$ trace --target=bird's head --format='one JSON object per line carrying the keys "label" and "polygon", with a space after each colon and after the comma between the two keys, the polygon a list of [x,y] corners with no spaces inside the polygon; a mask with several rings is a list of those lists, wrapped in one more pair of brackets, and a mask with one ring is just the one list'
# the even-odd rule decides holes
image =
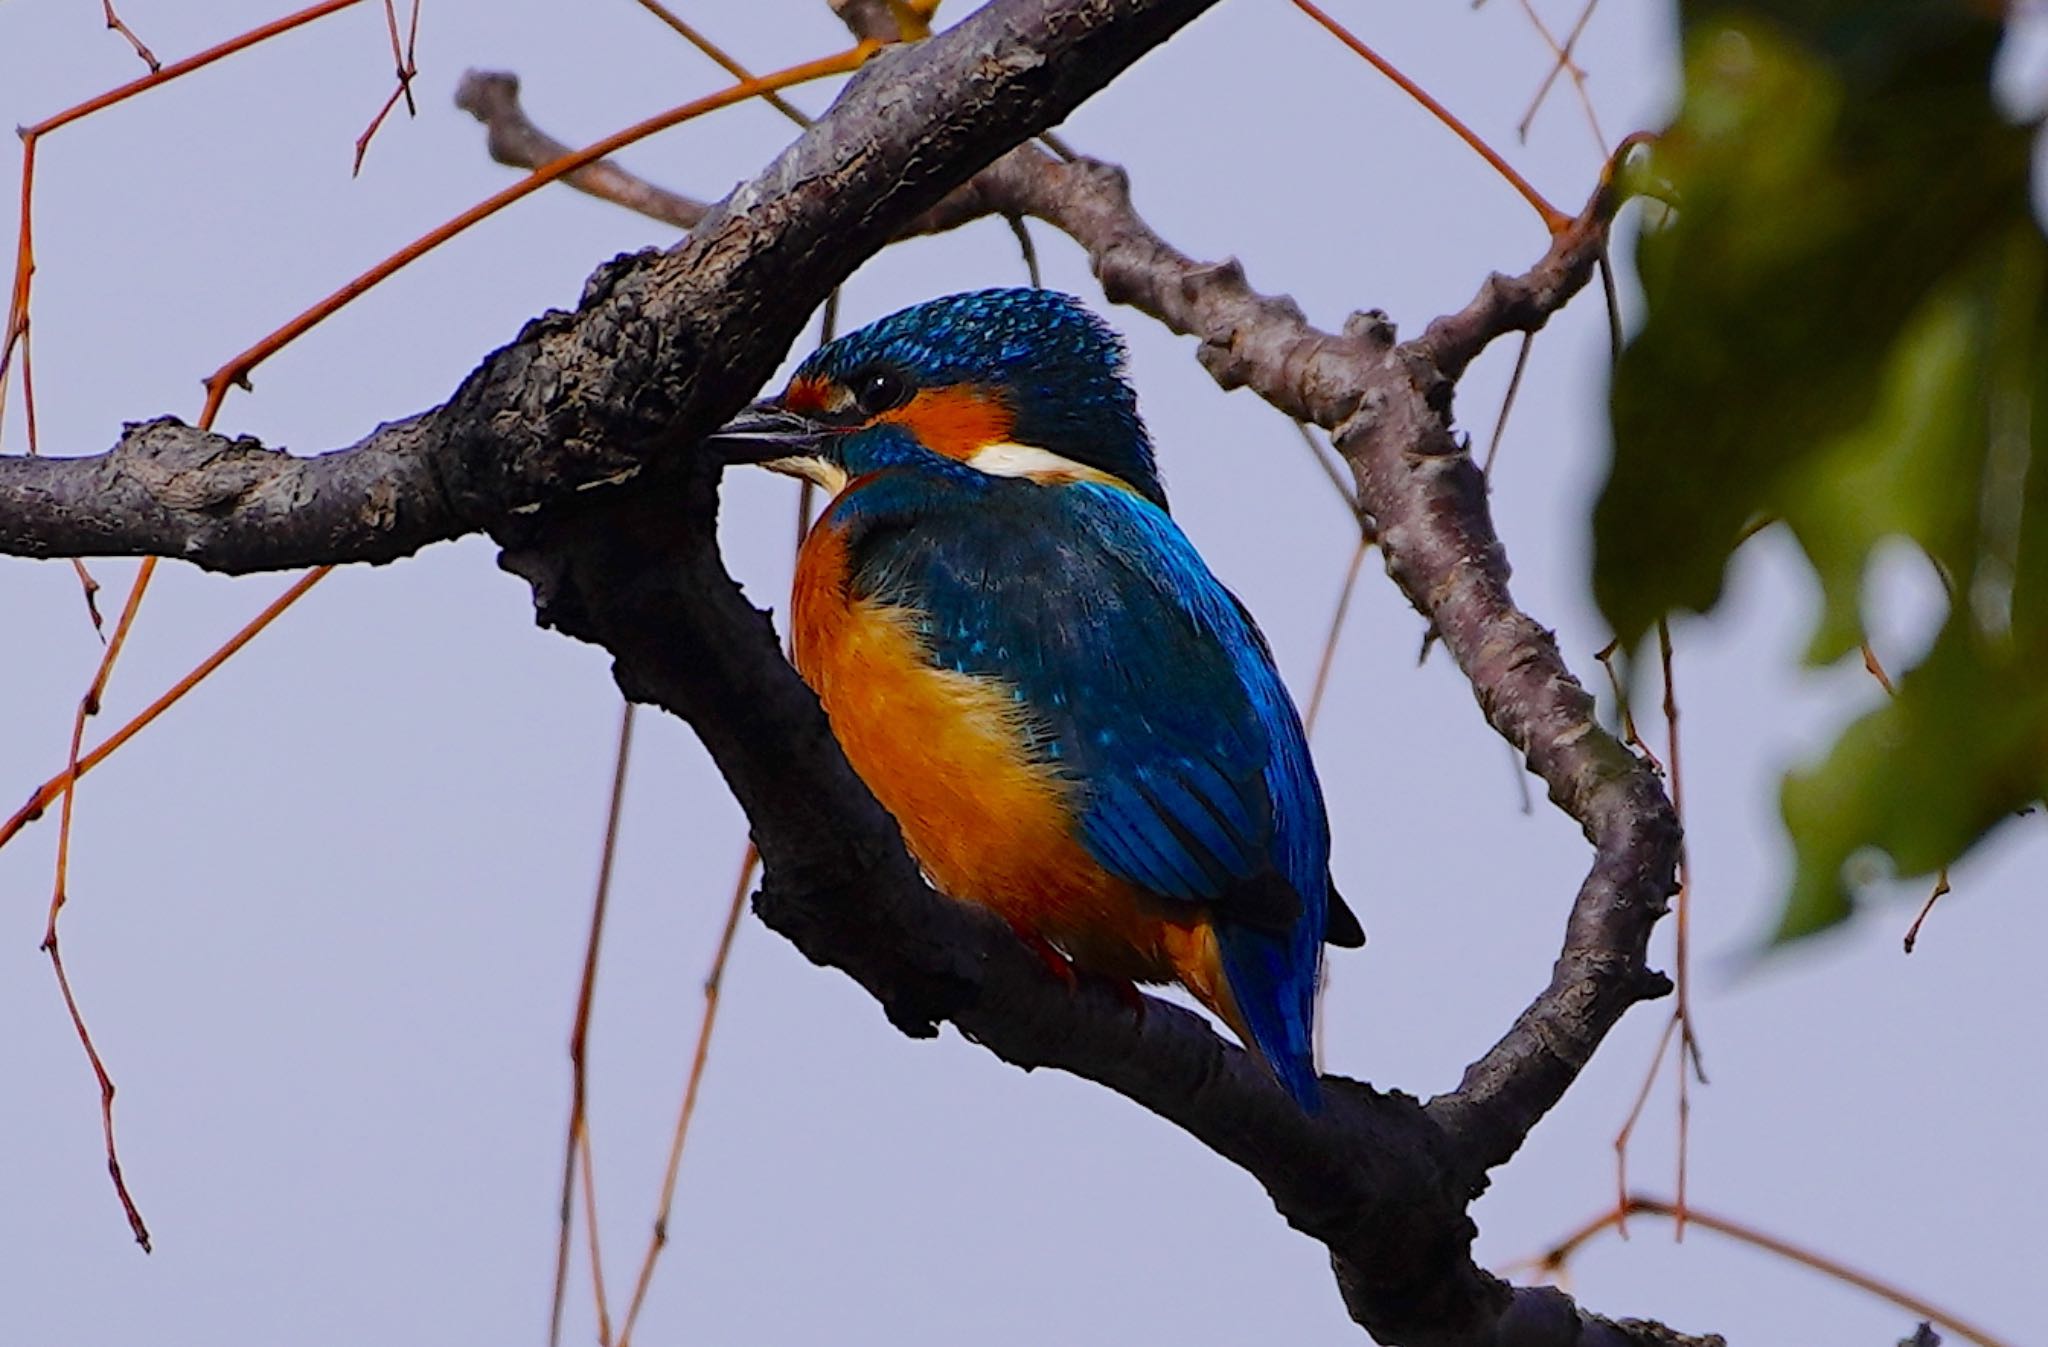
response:
{"label": "bird's head", "polygon": [[993,289],[944,297],[905,309],[827,344],[805,359],[782,394],[755,404],[711,437],[731,462],[753,462],[839,490],[848,480],[888,467],[949,460],[994,476],[1053,478],[1107,474],[1164,508],[1165,498],[1133,392],[1123,376],[1124,348],[1116,334],[1072,296],[1040,289]]}

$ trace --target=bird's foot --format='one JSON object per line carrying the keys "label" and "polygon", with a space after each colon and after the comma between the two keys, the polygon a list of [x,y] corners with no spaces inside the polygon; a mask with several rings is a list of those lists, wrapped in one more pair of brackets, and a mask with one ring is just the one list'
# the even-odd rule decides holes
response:
{"label": "bird's foot", "polygon": [[1112,992],[1123,1006],[1132,1012],[1137,1027],[1141,1032],[1145,1025],[1147,1013],[1147,998],[1135,983],[1127,978],[1108,978]]}
{"label": "bird's foot", "polygon": [[1011,928],[1018,939],[1037,955],[1050,974],[1063,983],[1070,992],[1077,990],[1079,983],[1077,973],[1071,961],[1040,934],[1012,921]]}

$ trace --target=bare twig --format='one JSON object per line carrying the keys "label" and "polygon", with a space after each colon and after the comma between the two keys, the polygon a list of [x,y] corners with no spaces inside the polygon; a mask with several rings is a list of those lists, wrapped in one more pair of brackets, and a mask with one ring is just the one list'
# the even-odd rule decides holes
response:
{"label": "bare twig", "polygon": [[1564,41],[1559,43],[1529,0],[1520,0],[1522,10],[1552,52],[1553,63],[1517,126],[1518,138],[1525,143],[1532,124],[1560,73],[1567,75],[1572,82],[1594,140],[1604,154],[1609,142],[1602,130],[1586,86],[1586,73],[1574,58],[1574,49],[1599,0],[1587,0]]}
{"label": "bare twig", "polygon": [[1507,422],[1517,396],[1533,344],[1534,332],[1526,332],[1522,334],[1510,380],[1502,402],[1481,469],[1482,475],[1490,479]]}
{"label": "bare twig", "polygon": [[1295,6],[1394,83],[1407,95],[1427,110],[1484,159],[1538,214],[1554,235],[1571,224],[1571,217],[1552,205],[1496,151],[1440,102],[1310,0],[1294,0]]}
{"label": "bare twig", "polygon": [[614,760],[599,867],[569,1047],[572,1070],[570,1111],[565,1140],[559,1207],[559,1225],[549,1333],[550,1346],[559,1342],[568,1270],[574,1193],[579,1149],[585,1159],[585,1196],[590,1209],[587,1219],[593,1280],[599,1288],[600,1320],[607,1318],[602,1307],[602,1274],[594,1195],[588,1181],[590,1143],[587,1124],[588,1042],[597,973],[615,860],[625,785],[629,767],[636,707],[629,700],[623,704],[615,746]]}
{"label": "bare twig", "polygon": [[1914,952],[1921,928],[1938,900],[1952,891],[1947,867],[1943,867],[1938,873],[1932,889],[1903,938],[1903,952],[1909,955]]}
{"label": "bare twig", "polygon": [[1042,288],[1042,280],[1038,255],[1027,224],[1022,216],[1013,214],[1003,217],[1016,239],[1031,288]]}
{"label": "bare twig", "polygon": [[[734,78],[743,81],[755,78],[752,73],[696,28],[686,22],[658,0],[635,0],[639,4]],[[808,128],[812,123],[812,119],[787,101],[778,93],[770,92],[761,99],[799,127]]]}
{"label": "bare twig", "polygon": [[1300,420],[1290,418],[1310,454],[1344,504],[1348,513],[1364,528],[1370,524],[1361,514],[1356,495],[1356,489],[1342,460],[1318,438],[1308,424]]}
{"label": "bare twig", "polygon": [[153,53],[118,15],[111,0],[102,0],[105,24],[108,29],[119,33],[131,47],[137,57],[142,60],[153,74],[161,70],[161,64]]}
{"label": "bare twig", "polygon": [[703,984],[703,1010],[682,1100],[672,1138],[655,1217],[618,1340],[618,1347],[628,1347],[651,1284],[656,1265],[666,1245],[682,1158],[698,1102],[716,1026],[724,975],[759,861],[759,853],[751,843],[747,847],[728,907],[709,973]]}
{"label": "bare twig", "polygon": [[[1914,952],[1921,929],[1937,902],[1952,891],[1950,883],[1948,867],[1943,866],[1938,872],[1928,895],[1902,939],[1903,952],[1908,955]],[[1896,687],[1869,641],[1861,642],[1862,659],[1867,672],[1878,682],[1888,697],[1896,697]]]}
{"label": "bare twig", "polygon": [[[1681,1214],[1692,1223],[1813,1270],[1903,1308],[1915,1316],[1937,1323],[1982,1347],[2013,1347],[2012,1340],[2002,1338],[1873,1274],[1862,1272],[1817,1252],[1738,1221],[1695,1208]],[[1585,1244],[1609,1228],[1617,1229],[1628,1214],[1644,1214],[1679,1219],[1682,1211],[1678,1204],[1634,1193],[1611,1210],[1587,1222],[1530,1263],[1550,1275],[1559,1272]]]}
{"label": "bare twig", "polygon": [[351,174],[359,175],[370,144],[383,123],[401,99],[406,103],[408,116],[417,117],[417,109],[411,84],[418,74],[415,55],[420,0],[413,0],[408,36],[401,39],[394,0],[385,0],[384,7],[395,72],[395,87],[355,143]]}
{"label": "bare twig", "polygon": [[[1678,1025],[1677,1096],[1677,1163],[1675,1235],[1681,1241],[1685,1232],[1689,1173],[1690,1083],[1695,1076],[1702,1085],[1707,1081],[1690,1000],[1690,926],[1693,884],[1688,850],[1681,841],[1679,854],[1674,975],[1676,991],[1673,1015]],[[1657,623],[1660,663],[1663,680],[1669,791],[1674,813],[1683,829],[1684,797],[1679,721],[1680,713],[1673,672],[1673,648],[1667,619]]]}
{"label": "bare twig", "polygon": [[1369,534],[1362,533],[1351,554],[1323,647],[1304,720],[1305,732],[1312,738],[1334,666],[1335,655],[1349,612],[1352,599],[1366,557],[1371,550],[1372,542]]}

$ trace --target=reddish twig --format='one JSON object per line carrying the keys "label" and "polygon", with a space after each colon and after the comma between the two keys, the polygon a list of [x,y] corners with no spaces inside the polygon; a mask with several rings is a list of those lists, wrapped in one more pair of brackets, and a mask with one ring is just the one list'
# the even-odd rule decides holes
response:
{"label": "reddish twig", "polygon": [[1397,85],[1475,151],[1535,209],[1552,235],[1561,235],[1573,225],[1573,217],[1555,207],[1481,137],[1431,95],[1310,0],[1292,0],[1297,7]]}
{"label": "reddish twig", "polygon": [[1684,1220],[1808,1268],[1901,1307],[1918,1318],[1934,1322],[1983,1347],[2014,1347],[2010,1340],[1999,1337],[1952,1312],[1908,1292],[1887,1281],[1816,1252],[1727,1217],[1638,1194],[1629,1195],[1613,1209],[1593,1218],[1525,1265],[1555,1276],[1583,1245],[1607,1229],[1619,1227],[1628,1214],[1646,1214]]}
{"label": "reddish twig", "polygon": [[417,108],[411,84],[418,74],[415,54],[420,0],[413,0],[408,34],[402,44],[394,0],[383,0],[396,81],[395,87],[355,143],[351,177],[359,175],[369,146],[378,130],[401,99],[406,103],[408,117],[417,117]]}
{"label": "reddish twig", "polygon": [[24,805],[0,824],[0,846],[5,846],[25,825],[35,820],[74,783],[168,709],[264,629],[333,568],[319,567],[306,572],[229,640],[96,747],[37,788]]}
{"label": "reddish twig", "polygon": [[[745,81],[756,78],[752,73],[697,29],[680,18],[658,0],[635,0],[641,7],[660,20],[735,79]],[[763,100],[799,127],[807,128],[813,123],[811,118],[776,93],[763,94]]]}
{"label": "reddish twig", "polygon": [[579,1131],[576,1153],[579,1157],[588,1249],[591,1265],[593,1292],[600,1347],[612,1347],[611,1320],[602,1267],[592,1146],[587,1124]]}
{"label": "reddish twig", "polygon": [[723,977],[760,858],[751,841],[747,846],[729,905],[712,965],[703,985],[704,1004],[688,1077],[672,1140],[656,1215],[616,1347],[630,1347],[631,1336],[650,1288],[653,1272],[668,1239],[668,1223],[672,1211],[682,1157],[700,1093],[718,1013]]}
{"label": "reddish twig", "polygon": [[1595,653],[1595,658],[1604,668],[1615,700],[1624,742],[1637,752],[1656,773],[1663,775],[1665,770],[1664,764],[1641,736],[1633,719],[1630,700],[1624,683],[1615,667],[1614,660],[1618,653],[1618,641],[1611,641]]}
{"label": "reddish twig", "polygon": [[81,701],[74,719],[66,769],[46,784],[0,828],[1,846],[27,822],[40,815],[52,799],[62,798],[55,880],[41,949],[47,953],[76,1034],[100,1086],[103,1133],[109,1172],[121,1205],[138,1242],[148,1252],[150,1237],[125,1181],[116,1148],[112,1109],[116,1088],[85,1023],[62,961],[57,919],[67,900],[68,862],[76,782],[90,767],[112,752],[241,647],[325,573],[325,568],[301,578],[250,624],[170,690],[94,750],[82,757],[80,751],[86,718],[97,711],[106,678],[132,624],[146,586],[147,558],[131,591],[91,689]]}
{"label": "reddish twig", "polygon": [[[1628,1191],[1628,1149],[1635,1129],[1645,1108],[1678,1024],[1677,1017],[1667,1017],[1649,1067],[1644,1076],[1627,1116],[1612,1142],[1616,1160],[1617,1196],[1618,1210],[1625,1207]],[[1617,1230],[1626,1238],[1625,1211],[1617,1222]]]}
{"label": "reddish twig", "polygon": [[113,1110],[116,1087],[91,1037],[72,989],[61,956],[57,935],[53,924],[46,933],[42,948],[49,955],[63,1002],[98,1083],[104,1147],[111,1181],[135,1240],[147,1254],[152,1250],[151,1237],[126,1182],[118,1156],[114,1127]]}
{"label": "reddish twig", "polygon": [[13,352],[27,338],[32,281],[35,269],[32,207],[35,165],[40,141],[57,129],[321,17],[360,2],[356,0],[325,0],[231,38],[165,67],[152,65],[151,73],[113,88],[18,130],[24,146],[18,201],[19,221],[15,267],[5,331],[0,337],[0,402],[4,398]]}
{"label": "reddish twig", "polygon": [[664,111],[547,164],[404,246],[226,363],[206,380],[209,410],[216,407],[231,385],[248,386],[248,375],[265,360],[371,288],[435,248],[543,186],[642,139],[712,111],[776,90],[858,69],[879,47],[864,41],[840,53],[792,66],[770,75],[739,83]]}
{"label": "reddish twig", "polygon": [[[20,324],[19,335],[25,428],[27,441],[27,453],[32,456],[40,455],[37,408],[34,387],[31,334],[24,311]],[[96,599],[101,586],[87,568],[82,558],[73,557],[70,562],[80,584],[82,596],[95,633],[105,642],[104,624]],[[0,370],[0,407],[4,407],[5,393],[4,370]]]}
{"label": "reddish twig", "polygon": [[[559,1226],[549,1337],[551,1345],[559,1342],[567,1279],[578,1149],[588,1150],[587,1109],[587,1047],[596,979],[616,853],[625,784],[628,772],[635,716],[634,703],[626,701],[621,713],[599,866],[569,1048],[572,1069],[571,1098],[560,1189]],[[593,1278],[599,1278],[600,1261],[594,1201],[586,1174],[585,1195],[592,1208],[588,1216]],[[600,1290],[600,1321],[607,1320]],[[603,1330],[608,1340],[609,1328],[606,1322]]]}

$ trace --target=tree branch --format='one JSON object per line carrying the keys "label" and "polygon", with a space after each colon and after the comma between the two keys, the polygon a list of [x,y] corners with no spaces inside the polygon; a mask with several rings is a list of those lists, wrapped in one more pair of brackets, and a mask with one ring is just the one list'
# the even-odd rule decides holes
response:
{"label": "tree branch", "polygon": [[[1644,964],[1644,944],[1671,888],[1676,826],[1654,776],[1600,728],[1547,633],[1513,606],[1481,479],[1450,429],[1452,381],[1494,335],[1537,326],[1581,287],[1606,233],[1600,202],[1520,281],[1493,280],[1469,309],[1403,345],[1381,315],[1357,314],[1338,335],[1312,329],[1291,300],[1256,294],[1235,263],[1202,265],[1170,248],[1136,217],[1120,170],[1018,148],[1207,6],[1208,0],[997,0],[943,35],[878,57],[815,128],[700,222],[678,249],[619,258],[594,274],[576,314],[546,314],[482,364],[447,403],[321,458],[296,459],[159,420],[129,429],[115,450],[90,460],[0,461],[0,550],[35,556],[150,551],[228,570],[394,557],[437,539],[484,528],[503,546],[502,564],[532,584],[538,621],[610,650],[620,687],[691,722],[747,812],[765,867],[758,913],[814,960],[854,976],[907,1033],[931,1034],[941,1019],[1020,1067],[1054,1066],[1105,1084],[1173,1122],[1258,1178],[1289,1222],[1326,1245],[1350,1313],[1382,1341],[1440,1347],[1695,1342],[1656,1326],[1609,1323],[1552,1289],[1513,1290],[1473,1264],[1467,1208],[1632,1002],[1667,988]],[[1379,527],[1391,574],[1443,637],[1495,727],[1520,749],[1597,849],[1549,986],[1455,1091],[1428,1103],[1332,1077],[1319,1115],[1302,1115],[1257,1064],[1190,1013],[1153,1000],[1141,1022],[1099,989],[1069,993],[994,919],[926,887],[892,822],[847,766],[814,699],[785,663],[770,625],[727,575],[715,547],[716,467],[688,449],[759,386],[823,295],[891,238],[993,212],[1037,215],[1084,246],[1108,294],[1201,339],[1200,359],[1224,387],[1249,385],[1284,411],[1330,428]]]}
{"label": "tree branch", "polygon": [[[553,138],[530,121],[519,103],[520,82],[515,74],[470,70],[463,75],[454,98],[457,106],[469,112],[488,129],[487,148],[492,160],[504,166],[532,170],[571,153],[573,148]],[[695,227],[710,208],[706,204],[649,183],[608,160],[600,160],[563,176],[563,181],[585,192],[684,230]]]}

